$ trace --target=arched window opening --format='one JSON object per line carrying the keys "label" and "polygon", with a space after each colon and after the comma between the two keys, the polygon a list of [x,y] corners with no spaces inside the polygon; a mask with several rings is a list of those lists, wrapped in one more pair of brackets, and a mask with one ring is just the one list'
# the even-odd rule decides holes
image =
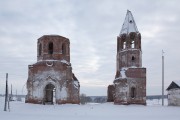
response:
{"label": "arched window opening", "polygon": [[53,43],[51,41],[48,46],[48,52],[49,54],[53,54]]}
{"label": "arched window opening", "polygon": [[135,48],[135,43],[136,42],[132,41],[131,46],[131,48]]}
{"label": "arched window opening", "polygon": [[39,44],[39,52],[38,50],[39,54],[38,52],[39,56],[41,56],[42,49],[42,46],[43,45]]}
{"label": "arched window opening", "polygon": [[63,44],[62,47],[62,54],[66,54],[66,44]]}
{"label": "arched window opening", "polygon": [[123,42],[123,49],[127,48],[126,47],[126,42]]}
{"label": "arched window opening", "polygon": [[135,59],[134,55],[133,57],[132,55],[132,61],[136,60]]}
{"label": "arched window opening", "polygon": [[136,94],[136,90],[135,87],[132,87],[131,90],[131,98],[135,98]]}

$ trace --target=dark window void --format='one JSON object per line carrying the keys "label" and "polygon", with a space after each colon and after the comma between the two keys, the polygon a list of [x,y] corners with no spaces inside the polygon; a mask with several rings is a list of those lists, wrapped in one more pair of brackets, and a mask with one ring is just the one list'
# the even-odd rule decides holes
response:
{"label": "dark window void", "polygon": [[39,56],[41,56],[42,49],[42,45],[40,43],[39,45],[39,49],[38,53],[39,51]]}
{"label": "dark window void", "polygon": [[48,52],[49,54],[53,54],[53,43],[51,41],[48,46]]}
{"label": "dark window void", "polygon": [[133,57],[132,55],[132,61],[136,60],[135,59],[134,55]]}
{"label": "dark window void", "polygon": [[131,89],[131,98],[135,98],[136,94],[136,90],[133,86]]}
{"label": "dark window void", "polygon": [[66,54],[66,44],[63,44],[62,47],[62,54]]}

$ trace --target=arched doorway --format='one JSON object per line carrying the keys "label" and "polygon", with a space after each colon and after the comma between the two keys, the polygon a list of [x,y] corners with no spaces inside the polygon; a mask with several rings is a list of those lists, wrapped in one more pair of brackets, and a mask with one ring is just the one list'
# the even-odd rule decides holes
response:
{"label": "arched doorway", "polygon": [[49,85],[46,85],[45,89],[44,102],[46,104],[53,104],[54,101],[55,103],[55,86],[51,84],[47,84]]}

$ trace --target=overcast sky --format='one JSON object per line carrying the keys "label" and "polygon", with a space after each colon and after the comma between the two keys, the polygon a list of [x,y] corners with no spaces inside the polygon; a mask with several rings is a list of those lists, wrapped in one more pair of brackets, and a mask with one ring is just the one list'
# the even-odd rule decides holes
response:
{"label": "overcast sky", "polygon": [[107,95],[107,86],[113,83],[116,71],[116,42],[126,15],[127,9],[131,11],[134,17],[138,29],[142,37],[142,55],[143,67],[147,67],[147,95],[161,94],[161,82],[162,76],[161,72],[162,62],[162,48],[165,52],[165,89],[174,80],[180,80],[180,0],[28,0],[1,0],[0,3],[0,80],[0,94],[4,94],[5,84],[5,73],[9,73],[9,84],[13,84],[14,94],[16,89],[19,94],[26,94],[26,88],[25,84],[28,76],[28,65],[37,62],[37,39],[43,35],[56,34],[66,37],[70,39],[71,60],[73,71],[80,82],[81,88],[81,93],[85,93],[87,95]]}

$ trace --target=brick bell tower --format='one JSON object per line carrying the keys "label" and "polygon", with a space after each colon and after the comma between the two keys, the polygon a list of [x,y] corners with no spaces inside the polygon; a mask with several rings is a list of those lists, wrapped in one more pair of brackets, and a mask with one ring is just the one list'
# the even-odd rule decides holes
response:
{"label": "brick bell tower", "polygon": [[70,44],[69,39],[58,35],[44,35],[38,39],[37,46],[37,61],[35,64],[29,65],[28,75],[27,86],[27,90],[26,103],[47,104],[51,104],[55,103],[59,104],[70,103],[74,103],[79,104],[79,91],[80,87],[79,82],[75,76],[72,72],[72,69],[70,61]]}
{"label": "brick bell tower", "polygon": [[37,46],[37,52],[38,50],[37,57],[37,61],[50,60],[67,60],[65,61],[70,62],[70,49],[69,45],[70,45],[69,39],[66,38],[61,36],[55,35],[46,35],[42,36],[42,37],[38,39]]}
{"label": "brick bell tower", "polygon": [[[141,39],[141,35],[138,30],[135,21],[131,12],[132,11],[127,10],[127,13],[120,33],[118,37],[117,38],[117,49],[116,70],[116,74],[114,82],[114,84],[110,86],[115,88],[112,90],[114,91],[108,90],[109,94],[110,93],[108,96],[112,96],[110,94],[114,94],[113,97],[113,100],[115,104],[141,104],[145,105],[146,103],[146,68],[142,68],[142,60]],[[110,101],[111,100],[112,98],[109,98]]]}
{"label": "brick bell tower", "polygon": [[118,37],[117,36],[117,73],[117,77],[119,76],[119,72],[118,71],[121,71],[122,68],[135,67],[142,67],[142,59],[141,42],[141,35],[138,31],[137,27],[131,12],[128,9],[125,20],[122,27],[121,31]]}

